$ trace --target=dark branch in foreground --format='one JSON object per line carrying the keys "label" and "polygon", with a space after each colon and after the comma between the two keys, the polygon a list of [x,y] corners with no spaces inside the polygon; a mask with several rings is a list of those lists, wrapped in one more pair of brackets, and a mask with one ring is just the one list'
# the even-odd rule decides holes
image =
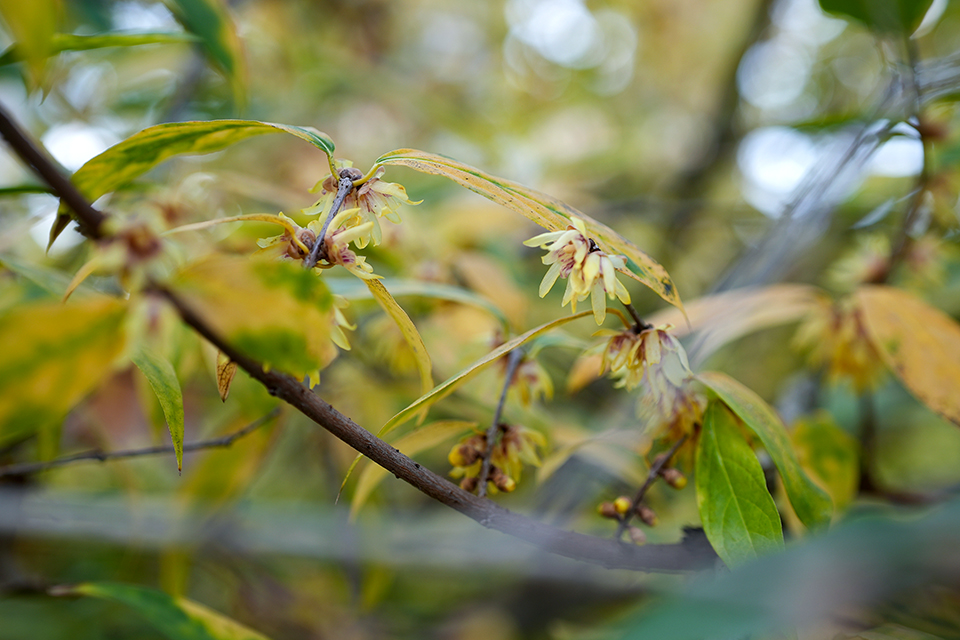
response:
{"label": "dark branch in foreground", "polygon": [[[563,530],[510,511],[488,500],[469,493],[404,455],[345,416],[321,399],[290,375],[274,370],[265,371],[261,364],[240,352],[217,335],[204,320],[170,290],[154,282],[147,290],[168,300],[176,309],[184,322],[265,386],[270,393],[288,403],[339,439],[426,495],[468,516],[482,525],[530,542],[550,552],[611,568],[656,571],[680,571],[704,568],[712,565],[717,558],[710,546],[695,538],[688,538],[682,544],[637,546]],[[72,183],[62,178],[50,161],[41,155],[36,170],[66,203],[78,200],[86,205],[74,208],[75,213],[90,228],[99,231],[104,215],[92,209]],[[25,137],[18,131],[19,136],[6,136],[18,154],[25,158]],[[4,121],[3,131],[18,128],[0,109],[0,120]]]}
{"label": "dark branch in foreground", "polygon": [[[107,462],[113,460],[175,453],[175,448],[171,445],[107,452],[96,450],[83,452],[44,462],[15,464],[0,467],[0,477],[29,475],[55,468],[85,461]],[[184,452],[215,448],[223,448],[231,446],[234,442],[248,435],[280,415],[279,407],[234,432],[221,437],[187,443],[182,446]]]}

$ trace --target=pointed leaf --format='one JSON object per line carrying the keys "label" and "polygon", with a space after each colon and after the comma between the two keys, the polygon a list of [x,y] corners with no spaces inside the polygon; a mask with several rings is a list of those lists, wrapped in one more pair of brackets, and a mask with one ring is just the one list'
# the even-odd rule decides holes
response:
{"label": "pointed leaf", "polygon": [[113,299],[97,297],[65,305],[58,302],[50,302],[18,305],[0,316],[0,443],[6,443],[56,425],[59,420],[110,373],[125,344],[123,325],[127,304]]}
{"label": "pointed leaf", "polygon": [[[392,444],[398,451],[410,457],[450,440],[475,427],[477,423],[455,420],[445,420],[431,423],[420,428],[416,431],[401,438]],[[351,518],[355,517],[369,497],[379,484],[387,475],[387,471],[378,465],[369,464],[360,474],[351,504]]]}
{"label": "pointed leaf", "polygon": [[243,258],[218,256],[204,260],[186,268],[171,283],[171,288],[191,308],[202,316],[218,334],[245,353],[267,366],[281,369],[299,377],[314,375],[336,357],[336,350],[330,339],[330,328],[333,323],[333,300],[322,279],[293,261],[266,260],[254,257]]}
{"label": "pointed leaf", "polygon": [[829,496],[809,478],[800,465],[785,427],[774,411],[754,392],[729,376],[718,372],[703,372],[696,377],[714,392],[747,427],[757,435],[779,471],[787,497],[798,516],[805,526],[812,529],[828,525],[832,516],[832,504]]}
{"label": "pointed leaf", "polygon": [[883,286],[867,286],[856,291],[869,337],[887,365],[917,399],[948,420],[960,427],[960,325],[947,315],[911,294],[899,289]]}
{"label": "pointed leaf", "polygon": [[107,582],[97,582],[67,586],[53,587],[51,594],[57,596],[87,596],[121,603],[137,611],[158,631],[171,640],[268,640],[265,636],[221,614],[195,602],[182,598],[175,598],[161,591],[133,585]]}
{"label": "pointed leaf", "polygon": [[228,13],[225,0],[166,0],[167,5],[179,23],[188,31],[196,35],[202,43],[209,57],[224,74],[232,87],[235,103],[242,107],[245,102],[246,68],[239,37],[234,24]]}
{"label": "pointed leaf", "polygon": [[43,85],[47,59],[53,48],[53,39],[56,32],[61,6],[59,0],[32,0],[28,2],[21,0],[0,0],[0,15],[15,40],[21,59],[25,61],[31,83],[34,87]]}
{"label": "pointed leaf", "polygon": [[767,490],[762,468],[754,453],[739,432],[734,415],[721,403],[713,402],[707,410],[696,454],[695,472],[698,506],[704,530],[713,547],[722,560],[731,568],[767,553],[783,549],[782,527],[778,511],[772,497]]}
{"label": "pointed leaf", "polygon": [[682,303],[670,276],[663,267],[631,242],[618,234],[610,228],[557,199],[513,182],[499,178],[447,157],[411,149],[400,149],[381,156],[376,164],[405,166],[424,173],[443,176],[491,200],[520,213],[547,230],[554,231],[565,229],[574,217],[583,220],[588,231],[608,253],[625,255],[628,259],[627,268],[620,271],[650,288],[667,302],[682,309]]}
{"label": "pointed leaf", "polygon": [[216,365],[216,375],[218,390],[222,401],[225,402],[229,394],[231,384],[237,369],[237,364],[229,359],[229,357],[218,351]]}
{"label": "pointed leaf", "polygon": [[[192,43],[197,41],[197,37],[189,33],[175,32],[144,32],[140,33],[112,33],[96,35],[79,35],[58,33],[53,36],[49,48],[48,55],[54,55],[64,51],[83,51],[114,47],[123,47],[153,44],[169,44]],[[14,45],[6,50],[0,58],[0,65],[10,64],[22,59],[22,52],[18,46]]]}
{"label": "pointed leaf", "polygon": [[132,357],[134,363],[146,378],[158,399],[164,414],[176,455],[178,471],[182,471],[183,442],[184,434],[184,412],[182,392],[175,370],[170,362],[158,354],[145,347],[140,347]]}
{"label": "pointed leaf", "polygon": [[379,280],[363,280],[378,303],[397,325],[414,356],[421,379],[423,393],[427,392],[434,386],[432,376],[432,365],[430,357],[420,335],[413,322]]}
{"label": "pointed leaf", "polygon": [[[247,120],[215,120],[160,124],[147,128],[108,149],[85,163],[72,177],[73,182],[87,199],[92,201],[128,183],[167,159],[182,154],[202,154],[214,152],[251,137],[278,132],[285,132],[309,142],[330,156],[334,150],[334,145],[327,135],[312,128]],[[50,245],[69,222],[68,208],[61,203],[57,220],[51,230]]]}
{"label": "pointed leaf", "polygon": [[592,314],[592,311],[586,311],[555,320],[532,329],[523,334],[508,341],[437,386],[392,417],[378,432],[378,436],[382,437],[397,427],[410,419],[420,411],[429,407],[451,393],[473,376],[483,370],[498,359],[515,348],[523,345],[539,335],[572,321]]}

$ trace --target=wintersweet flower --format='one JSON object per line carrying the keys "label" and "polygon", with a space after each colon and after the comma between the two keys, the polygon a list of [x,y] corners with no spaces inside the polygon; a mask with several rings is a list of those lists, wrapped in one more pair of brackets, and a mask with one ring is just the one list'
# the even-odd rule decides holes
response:
{"label": "wintersweet flower", "polygon": [[343,313],[343,310],[349,306],[349,302],[342,296],[334,294],[333,297],[334,322],[331,328],[331,339],[336,345],[345,350],[352,350],[344,330],[345,329],[352,331],[356,329],[356,325],[350,323]]}
{"label": "wintersweet flower", "polygon": [[[537,450],[546,446],[546,441],[542,433],[517,425],[500,424],[501,439],[494,447],[491,456],[491,469],[488,486],[492,493],[498,490],[506,492],[513,491],[520,479],[524,463],[540,467],[541,461]],[[487,441],[485,433],[467,435],[451,449],[448,458],[453,468],[450,475],[454,477],[462,477],[461,487],[469,491],[475,490],[481,470],[483,457],[487,450]]]}
{"label": "wintersweet flower", "polygon": [[[372,176],[347,195],[341,208],[355,210],[353,217],[348,223],[348,227],[358,227],[365,223],[371,223],[370,232],[356,239],[356,246],[363,249],[370,241],[376,247],[382,240],[382,230],[378,219],[382,217],[396,224],[402,222],[398,213],[399,206],[403,204],[416,205],[423,201],[412,202],[408,197],[402,185],[381,180],[385,171],[385,167],[379,167]],[[312,192],[320,192],[321,196],[314,206],[303,211],[310,216],[328,211],[338,190],[338,177],[330,175],[313,187]],[[352,168],[352,163],[348,161],[337,161],[338,168]]]}
{"label": "wintersweet flower", "polygon": [[548,253],[542,259],[542,263],[551,265],[540,284],[539,297],[545,297],[560,276],[568,280],[561,306],[571,303],[572,312],[576,312],[576,304],[590,296],[595,319],[598,325],[604,322],[606,311],[606,298],[617,298],[624,304],[630,304],[630,294],[616,276],[616,270],[625,268],[626,258],[620,255],[609,255],[601,250],[595,241],[587,236],[583,221],[575,217],[565,230],[540,234],[522,243],[527,246],[535,246],[546,249]]}
{"label": "wintersweet flower", "polygon": [[618,379],[616,387],[630,390],[642,386],[644,391],[638,400],[637,413],[650,429],[666,428],[674,439],[691,432],[695,424],[699,423],[706,407],[706,397],[696,388],[694,375],[690,367],[685,351],[677,338],[669,333],[669,325],[635,332],[632,328],[611,336],[603,355],[602,370],[609,370],[612,376]]}
{"label": "wintersweet flower", "polygon": [[[317,264],[318,268],[329,268],[334,265],[341,265],[356,276],[362,279],[378,279],[381,277],[373,274],[373,267],[366,263],[366,258],[358,255],[349,248],[350,243],[368,234],[373,225],[372,221],[355,226],[341,226],[353,222],[356,217],[356,209],[340,211],[330,223],[325,240],[325,252],[322,256],[324,264]],[[315,220],[308,225],[308,228],[316,234],[323,225],[323,220]]]}

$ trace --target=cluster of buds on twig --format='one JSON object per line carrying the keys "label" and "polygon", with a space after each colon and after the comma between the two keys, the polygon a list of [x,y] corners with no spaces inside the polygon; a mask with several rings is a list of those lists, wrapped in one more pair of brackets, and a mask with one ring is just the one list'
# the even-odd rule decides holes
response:
{"label": "cluster of buds on twig", "polygon": [[[488,482],[488,491],[512,492],[520,479],[524,464],[541,465],[538,450],[547,444],[542,434],[519,425],[499,424],[499,438],[491,452],[491,466]],[[485,433],[469,435],[456,444],[449,453],[448,459],[453,467],[450,476],[462,478],[459,486],[468,491],[473,491],[477,489],[484,456],[487,455],[488,445]]]}

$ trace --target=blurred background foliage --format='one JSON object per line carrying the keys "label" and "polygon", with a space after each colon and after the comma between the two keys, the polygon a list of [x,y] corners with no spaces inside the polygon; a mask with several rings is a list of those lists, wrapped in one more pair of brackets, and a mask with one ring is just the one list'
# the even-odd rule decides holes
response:
{"label": "blurred background foliage", "polygon": [[[0,65],[0,99],[68,171],[146,126],[168,121],[239,117],[317,127],[363,171],[388,150],[410,147],[444,154],[559,197],[613,227],[666,266],[685,301],[737,287],[791,281],[847,293],[896,236],[920,176],[926,172],[923,217],[908,230],[919,248],[892,279],[956,318],[960,311],[957,194],[960,172],[956,95],[960,94],[960,5],[935,0],[911,43],[823,13],[814,0],[392,0],[181,2],[44,0],[56,33],[82,36],[118,32],[181,34],[159,43],[65,51],[38,63]],[[824,482],[852,526],[719,581],[684,593],[686,578],[601,570],[545,554],[450,513],[399,482],[384,481],[355,522],[336,499],[354,452],[290,411],[226,449],[185,454],[182,478],[167,457],[72,465],[36,475],[0,477],[0,639],[163,637],[140,616],[113,602],[49,598],[37,592],[53,584],[108,580],[149,586],[202,603],[274,638],[472,638],[740,637],[795,623],[804,637],[960,637],[956,552],[955,503],[930,522],[915,506],[900,526],[890,502],[945,501],[960,478],[960,433],[888,377],[866,403],[850,385],[828,386],[790,345],[798,314],[736,341],[697,351],[697,336],[686,340],[693,364],[729,372],[771,402],[794,430],[801,459]],[[538,252],[520,245],[538,229],[512,213],[436,178],[390,167],[385,179],[402,182],[419,207],[402,209],[402,226],[385,225],[385,243],[365,253],[383,275],[461,286],[498,306],[514,334],[558,317],[559,291],[540,301],[534,293],[543,271]],[[594,514],[597,503],[636,490],[648,466],[638,449],[633,400],[599,379],[568,395],[566,379],[582,349],[596,343],[592,327],[574,323],[537,354],[557,390],[553,403],[508,403],[507,419],[542,432],[563,457],[497,501],[558,525],[611,536],[611,525]],[[314,201],[308,190],[328,173],[325,156],[292,138],[266,135],[209,156],[177,159],[100,204],[122,216],[156,218],[170,226],[241,213],[296,213]],[[373,432],[420,394],[414,362],[395,326],[368,300],[350,308],[352,349],[324,370],[320,395]],[[93,448],[136,448],[166,440],[163,414],[138,370],[119,371],[68,416],[55,443],[34,439],[5,443],[0,462],[11,463]],[[12,276],[20,261],[71,274],[89,258],[81,237],[70,229],[44,254],[57,203],[10,153],[1,153],[0,277],[16,288],[0,306],[47,295],[35,281]],[[220,403],[213,374],[215,354],[161,309],[153,309],[184,389],[188,441],[235,431],[277,405],[259,385],[238,374],[226,405]],[[439,381],[490,351],[503,324],[481,307],[400,296],[427,343]],[[433,409],[432,418],[489,422],[502,383],[495,367]],[[652,542],[673,542],[698,519],[694,493],[657,485],[649,497],[661,523],[646,533]],[[202,252],[205,244],[244,254],[273,230],[253,223],[218,227],[184,240],[185,252]],[[866,414],[876,423],[871,472],[884,493],[858,498],[857,435]],[[657,297],[632,286],[636,306],[646,318],[664,306]],[[447,447],[420,453],[421,462],[445,474]],[[0,46],[21,41],[9,1]],[[856,553],[860,540],[871,562],[846,566],[831,560]],[[905,121],[920,112],[929,150]],[[918,77],[931,88],[920,105],[910,84]],[[212,29],[203,8],[220,10],[221,30]],[[827,603],[817,585],[850,595]],[[723,322],[751,324],[747,307]],[[744,595],[735,607],[719,596]]]}

